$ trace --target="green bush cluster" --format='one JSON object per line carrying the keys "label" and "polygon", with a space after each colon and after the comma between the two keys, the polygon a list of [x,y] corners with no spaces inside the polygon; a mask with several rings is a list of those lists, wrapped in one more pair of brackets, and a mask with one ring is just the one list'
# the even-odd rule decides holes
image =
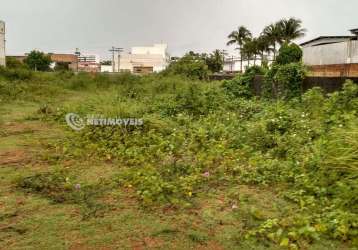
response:
{"label": "green bush cluster", "polygon": [[13,80],[11,81],[18,80],[30,80],[33,76],[33,72],[26,68],[20,68],[22,67],[16,68],[10,68],[12,67],[7,68],[0,66],[0,79],[2,78],[8,80]]}
{"label": "green bush cluster", "polygon": [[203,58],[192,53],[189,53],[184,56],[176,61],[172,62],[169,66],[163,73],[165,75],[181,75],[188,78],[193,79],[207,80],[210,72],[208,66]]}
{"label": "green bush cluster", "polygon": [[280,65],[283,65],[293,63],[298,63],[302,61],[303,53],[302,49],[297,45],[293,43],[289,44],[287,43],[285,43],[280,47],[279,54],[276,59],[276,63]]}
{"label": "green bush cluster", "polygon": [[255,66],[248,68],[244,73],[237,76],[233,79],[224,81],[222,85],[228,95],[238,98],[242,97],[245,98],[249,98],[253,96],[254,95],[253,91],[254,85],[253,87],[253,82],[256,75],[264,75],[266,71],[265,69],[259,66]]}
{"label": "green bush cluster", "polygon": [[303,81],[306,75],[306,69],[304,65],[300,63],[290,63],[282,65],[277,64],[273,65],[266,73],[264,81],[262,85],[262,95],[265,97],[272,98],[289,99],[300,96],[302,93],[302,87]]}
{"label": "green bush cluster", "polygon": [[247,69],[244,73],[237,76],[232,80],[224,81],[223,86],[228,94],[234,97],[244,97],[246,98],[251,97],[255,94],[254,92],[253,83],[255,76],[259,75],[264,76],[264,80],[261,84],[261,91],[260,95],[267,98],[289,99],[300,96],[302,93],[302,87],[303,81],[306,75],[306,67],[301,63],[302,55],[302,50],[297,44],[289,44],[285,43],[281,48],[275,62],[269,67],[267,69],[259,66],[254,66]]}

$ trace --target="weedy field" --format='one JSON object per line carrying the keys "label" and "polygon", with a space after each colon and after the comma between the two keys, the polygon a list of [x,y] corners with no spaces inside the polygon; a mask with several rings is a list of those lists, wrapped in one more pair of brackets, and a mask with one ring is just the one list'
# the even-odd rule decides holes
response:
{"label": "weedy field", "polygon": [[[205,82],[188,80],[177,76],[154,75],[141,77],[125,74],[115,76],[62,73],[34,73],[13,71],[0,78],[0,249],[323,249],[356,249],[358,245],[358,180],[358,86],[348,81],[342,91],[326,96],[318,89],[312,89],[302,96],[285,100],[237,96],[236,80],[223,82]],[[100,126],[88,126],[80,131],[74,131],[65,122],[66,113],[89,114],[100,114],[106,117],[142,118],[145,125],[136,127]]]}

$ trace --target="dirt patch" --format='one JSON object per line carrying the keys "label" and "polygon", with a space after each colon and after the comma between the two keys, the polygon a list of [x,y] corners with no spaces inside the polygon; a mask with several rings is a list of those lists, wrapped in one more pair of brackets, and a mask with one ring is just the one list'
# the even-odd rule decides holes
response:
{"label": "dirt patch", "polygon": [[133,242],[132,247],[133,250],[156,249],[162,246],[163,245],[163,241],[160,239],[155,238],[151,237],[146,237],[142,239],[144,240]]}
{"label": "dirt patch", "polygon": [[46,129],[46,126],[44,124],[36,123],[28,123],[23,122],[25,123],[7,123],[2,126],[3,130],[3,134],[7,136],[13,135],[24,134],[32,133],[44,130]]}
{"label": "dirt patch", "polygon": [[202,250],[223,250],[224,248],[218,243],[214,241],[210,241],[206,244],[204,245],[200,245],[195,249]]}
{"label": "dirt patch", "polygon": [[13,165],[20,166],[28,164],[31,160],[31,159],[27,152],[22,150],[13,150],[15,151],[1,152],[0,153],[0,166]]}
{"label": "dirt patch", "polygon": [[76,243],[72,244],[69,248],[69,250],[96,250],[94,249],[103,250],[112,250],[116,248],[106,247],[99,247],[97,248],[91,247],[83,243]]}

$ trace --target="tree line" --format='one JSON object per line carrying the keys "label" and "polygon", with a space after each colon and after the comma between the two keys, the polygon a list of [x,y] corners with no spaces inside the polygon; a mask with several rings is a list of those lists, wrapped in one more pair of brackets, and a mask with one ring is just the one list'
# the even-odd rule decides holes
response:
{"label": "tree line", "polygon": [[244,26],[240,26],[235,30],[230,33],[228,37],[229,41],[227,43],[228,46],[233,45],[237,45],[236,49],[239,50],[241,65],[240,63],[240,67],[241,73],[243,70],[243,59],[247,60],[250,67],[250,61],[253,60],[255,65],[258,58],[260,58],[262,63],[267,61],[267,57],[273,53],[273,58],[275,61],[278,47],[286,43],[289,44],[294,40],[302,37],[306,34],[306,29],[302,28],[302,20],[294,18],[290,18],[288,19],[282,19],[265,27],[261,33],[258,37],[253,37],[252,33]]}
{"label": "tree line", "polygon": [[[228,39],[227,46],[235,45],[240,54],[240,71],[243,72],[243,60],[248,61],[248,67],[252,60],[255,67],[257,60],[261,59],[261,66],[268,66],[270,57],[273,57],[273,61],[279,64],[286,64],[287,62],[300,61],[302,56],[302,51],[298,45],[291,42],[305,35],[306,31],[302,26],[302,20],[294,18],[282,19],[265,27],[258,37],[254,37],[251,31],[244,26],[240,26],[228,35]],[[175,58],[174,57],[164,74],[180,74],[192,78],[204,80],[208,78],[210,74],[222,71],[225,61],[225,51],[221,50],[216,50],[211,53],[197,53],[190,51],[180,58]],[[278,58],[278,52],[282,55]]]}

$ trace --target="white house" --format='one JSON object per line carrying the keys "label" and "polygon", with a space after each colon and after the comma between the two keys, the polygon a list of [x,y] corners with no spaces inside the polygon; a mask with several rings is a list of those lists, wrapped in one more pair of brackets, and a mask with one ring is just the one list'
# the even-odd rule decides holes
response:
{"label": "white house", "polygon": [[5,44],[5,22],[4,22],[0,20],[0,66],[4,66],[6,65],[6,61]]}
{"label": "white house", "polygon": [[[226,59],[225,57],[223,71],[226,72],[240,72],[241,70],[241,61],[240,57],[227,57]],[[254,61],[252,60],[251,59],[250,64],[248,60],[243,60],[242,63],[242,68],[244,72],[249,66],[253,66],[254,65]],[[256,60],[256,65],[261,65],[261,60],[259,59]]]}
{"label": "white house", "polygon": [[121,55],[115,58],[115,72],[122,71],[128,71],[133,73],[137,73],[141,74],[146,73],[150,73],[163,71],[168,65],[170,60],[170,56],[167,52],[167,44],[155,44],[150,47],[135,47],[131,48],[131,52],[126,54]]}
{"label": "white house", "polygon": [[[241,70],[241,61],[240,57],[236,57],[232,56],[230,57],[226,57],[224,61],[224,65],[223,70],[225,72],[240,72]],[[246,59],[245,58],[242,62],[242,70],[245,72],[247,68],[248,68],[255,65],[259,66],[262,64],[261,60],[262,59],[258,56],[256,60],[252,59],[249,61]],[[269,64],[271,64],[273,59],[272,60],[271,56],[266,56],[265,58]]]}

